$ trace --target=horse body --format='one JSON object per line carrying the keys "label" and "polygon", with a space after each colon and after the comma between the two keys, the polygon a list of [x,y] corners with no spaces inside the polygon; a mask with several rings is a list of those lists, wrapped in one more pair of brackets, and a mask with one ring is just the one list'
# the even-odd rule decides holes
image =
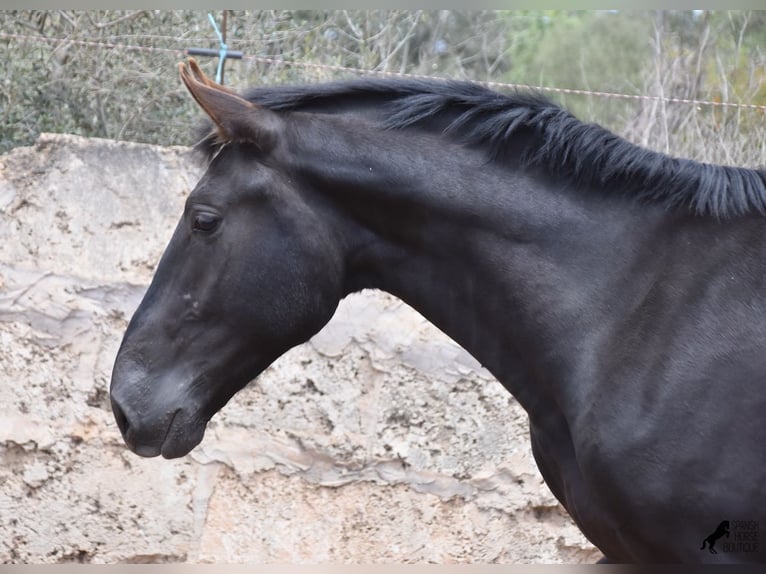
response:
{"label": "horse body", "polygon": [[[613,561],[766,561],[765,553],[701,553],[699,542],[721,519],[766,520],[764,448],[766,308],[764,301],[765,220],[758,213],[724,217],[625,196],[620,177],[583,178],[572,150],[560,153],[567,174],[548,169],[544,161],[531,161],[527,150],[539,135],[530,119],[494,128],[516,133],[488,155],[487,147],[443,135],[466,118],[466,107],[443,105],[425,121],[415,113],[386,130],[382,104],[393,99],[382,83],[318,97],[308,91],[281,97],[293,107],[280,112],[279,91],[254,92],[247,100],[217,87],[193,68],[182,77],[214,123],[223,146],[206,139],[212,157],[208,171],[188,199],[186,209],[145,298],[131,322],[115,364],[111,391],[115,414],[129,446],[141,455],[183,456],[202,439],[206,422],[240,389],[287,349],[308,339],[328,321],[342,296],[366,288],[382,289],[400,297],[475,356],[513,394],[529,415],[533,452],[546,482],[589,539]],[[649,184],[669,185],[654,162],[641,174]],[[398,94],[417,108],[420,85]],[[487,108],[502,110],[513,102],[487,100]],[[602,157],[601,173],[611,167]]]}

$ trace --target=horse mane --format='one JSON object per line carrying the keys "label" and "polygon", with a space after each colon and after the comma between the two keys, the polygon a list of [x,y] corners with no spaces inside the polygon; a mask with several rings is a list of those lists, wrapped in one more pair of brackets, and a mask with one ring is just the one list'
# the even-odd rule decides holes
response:
{"label": "horse mane", "polygon": [[[314,85],[253,88],[243,94],[247,99],[274,111],[309,111],[321,113],[342,113],[349,109],[371,109],[378,113],[384,129],[435,128],[467,145],[485,147],[492,161],[502,161],[506,150],[512,145],[518,150],[518,134],[525,134],[519,160],[526,167],[536,167],[565,179],[575,186],[618,191],[624,195],[672,208],[684,207],[697,213],[721,217],[757,212],[766,214],[766,171],[706,163],[671,156],[635,145],[596,124],[582,122],[567,111],[536,92],[501,94],[474,83],[457,81],[363,79]],[[216,146],[213,137],[206,137],[197,146],[210,155]]]}

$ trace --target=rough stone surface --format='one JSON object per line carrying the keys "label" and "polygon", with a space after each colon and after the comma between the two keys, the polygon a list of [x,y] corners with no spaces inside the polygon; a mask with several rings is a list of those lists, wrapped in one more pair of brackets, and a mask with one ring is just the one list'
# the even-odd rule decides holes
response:
{"label": "rough stone surface", "polygon": [[182,460],[142,459],[125,450],[110,411],[107,391],[112,364],[121,338],[182,211],[183,201],[202,172],[186,148],[165,148],[44,134],[32,148],[18,148],[0,157],[0,563],[285,562],[592,562],[601,555],[585,540],[544,485],[531,457],[525,414],[505,390],[463,350],[403,303],[383,293],[367,292],[346,298],[328,326],[308,343],[289,352],[237,396],[211,422],[203,443]]}

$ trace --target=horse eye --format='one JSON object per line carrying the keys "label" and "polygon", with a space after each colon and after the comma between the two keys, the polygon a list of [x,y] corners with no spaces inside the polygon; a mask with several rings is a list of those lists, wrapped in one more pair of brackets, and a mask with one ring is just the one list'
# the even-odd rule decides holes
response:
{"label": "horse eye", "polygon": [[217,216],[210,213],[201,212],[194,215],[193,230],[208,233],[213,231],[218,227],[219,219]]}

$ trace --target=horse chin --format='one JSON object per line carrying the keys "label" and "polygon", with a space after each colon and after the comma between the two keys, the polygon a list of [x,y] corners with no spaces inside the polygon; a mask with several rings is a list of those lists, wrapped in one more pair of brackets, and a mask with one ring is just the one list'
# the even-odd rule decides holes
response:
{"label": "horse chin", "polygon": [[[161,445],[157,454],[161,454],[163,458],[170,459],[183,457],[200,444],[204,436],[207,424],[207,420],[194,417],[189,420],[184,420],[183,413],[178,413],[171,422],[166,436]],[[136,454],[141,454],[136,450]]]}
{"label": "horse chin", "polygon": [[[198,438],[191,438],[178,441],[165,441],[162,445],[159,453],[163,458],[168,459],[180,458],[190,453],[202,440],[204,433],[204,427],[198,434]],[[136,451],[136,454],[141,454]]]}

